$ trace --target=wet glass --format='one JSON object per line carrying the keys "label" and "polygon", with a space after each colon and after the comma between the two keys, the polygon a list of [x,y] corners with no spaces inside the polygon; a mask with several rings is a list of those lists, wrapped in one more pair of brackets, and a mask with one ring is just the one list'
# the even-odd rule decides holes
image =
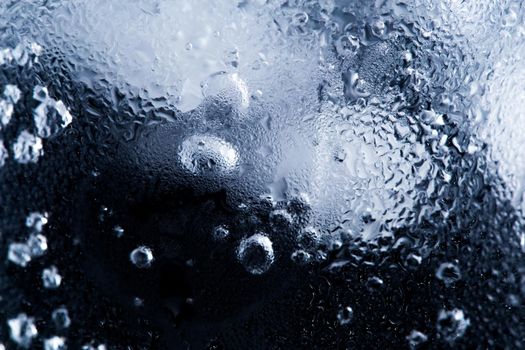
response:
{"label": "wet glass", "polygon": [[0,348],[89,349],[423,349],[522,348],[525,331],[525,282],[523,213],[525,186],[525,86],[525,12],[522,1],[397,0],[245,0],[237,1],[179,0],[5,0],[0,2],[0,235],[3,258],[0,271]]}

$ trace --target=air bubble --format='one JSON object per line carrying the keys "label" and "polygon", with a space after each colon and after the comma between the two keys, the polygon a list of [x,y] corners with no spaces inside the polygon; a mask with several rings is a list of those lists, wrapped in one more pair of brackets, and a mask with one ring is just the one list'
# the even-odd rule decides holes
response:
{"label": "air bubble", "polygon": [[68,328],[71,324],[71,320],[69,316],[69,313],[67,309],[63,307],[56,309],[52,312],[52,316],[51,316],[56,328],[60,330],[60,329],[64,329]]}
{"label": "air bubble", "polygon": [[148,247],[144,246],[139,246],[139,247],[133,250],[130,254],[130,260],[136,267],[141,269],[148,268],[150,267],[154,259],[152,250]]}
{"label": "air bubble", "polygon": [[454,309],[449,311],[441,310],[438,316],[437,325],[437,330],[440,336],[448,343],[452,344],[458,339],[462,337],[465,333],[470,324],[470,320],[466,318],[464,312],[459,309]]}
{"label": "air bubble", "polygon": [[436,272],[436,278],[443,281],[447,286],[448,286],[456,282],[461,279],[461,273],[457,265],[456,265],[452,263],[446,262],[441,264],[440,265]]}
{"label": "air bubble", "polygon": [[212,236],[214,240],[219,241],[221,241],[227,238],[230,234],[229,230],[224,226],[218,226],[213,229],[213,231]]}
{"label": "air bubble", "polygon": [[349,324],[352,320],[354,315],[353,309],[349,306],[346,306],[338,311],[337,315],[337,319],[340,325],[345,325]]}
{"label": "air bubble", "polygon": [[420,349],[423,345],[425,343],[428,341],[428,337],[424,334],[423,333],[416,330],[412,330],[411,332],[406,338],[408,342],[409,348],[411,350],[415,350]]}
{"label": "air bubble", "polygon": [[422,257],[420,255],[413,253],[409,253],[405,259],[405,266],[408,268],[412,269],[416,269],[420,266],[422,261]]}
{"label": "air bubble", "polygon": [[248,272],[255,275],[259,275],[268,271],[274,261],[274,253],[272,243],[268,237],[262,234],[258,233],[242,240],[237,251],[237,257],[239,261]]}
{"label": "air bubble", "polygon": [[382,279],[376,276],[375,276],[368,278],[366,285],[367,289],[371,292],[376,292],[380,290],[383,287],[384,283]]}
{"label": "air bubble", "polygon": [[304,250],[300,249],[293,252],[291,256],[291,259],[295,264],[300,265],[304,265],[308,264],[311,260],[312,258],[311,254],[307,252]]}

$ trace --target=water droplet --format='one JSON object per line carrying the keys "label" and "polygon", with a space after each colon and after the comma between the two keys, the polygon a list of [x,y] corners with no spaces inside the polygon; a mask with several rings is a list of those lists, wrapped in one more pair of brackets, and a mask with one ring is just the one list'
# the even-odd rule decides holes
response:
{"label": "water droplet", "polygon": [[45,289],[56,289],[60,287],[62,280],[62,276],[58,273],[58,269],[54,266],[50,266],[50,267],[43,270],[42,273],[42,281]]}
{"label": "water droplet", "polygon": [[350,323],[352,321],[354,313],[352,308],[350,306],[346,306],[338,311],[337,315],[337,319],[340,325],[346,325]]}
{"label": "water droplet", "polygon": [[33,339],[38,335],[38,332],[34,322],[34,318],[28,317],[25,313],[21,313],[15,318],[8,320],[8,324],[11,340],[21,347],[26,348],[30,347]]}
{"label": "water droplet", "polygon": [[242,112],[247,110],[250,104],[250,95],[247,84],[245,82],[237,73],[218,72],[211,75],[201,84],[202,94],[205,98],[216,97],[224,100],[231,108]]}
{"label": "water droplet", "polygon": [[470,320],[466,318],[464,312],[459,309],[454,309],[449,311],[441,310],[438,316],[437,323],[437,330],[440,336],[446,341],[451,344],[464,335],[467,329],[470,324]]}
{"label": "water droplet", "polygon": [[447,262],[440,264],[436,272],[436,278],[443,281],[447,286],[448,286],[456,282],[460,279],[461,279],[461,274],[459,269],[455,264]]}
{"label": "water droplet", "polygon": [[0,121],[4,127],[5,126],[10,122],[14,111],[14,107],[12,103],[11,103],[6,100],[1,99],[0,102]]}
{"label": "water droplet", "polygon": [[258,233],[242,240],[237,251],[237,257],[239,261],[249,273],[256,275],[264,274],[274,262],[274,253],[272,243],[268,237],[262,234]]}
{"label": "water droplet", "polygon": [[360,47],[360,43],[358,38],[354,36],[350,35],[344,35],[340,37],[336,43],[336,49],[338,54],[344,57],[351,57],[356,55]]}
{"label": "water droplet", "polygon": [[18,102],[21,96],[21,92],[17,86],[15,85],[7,84],[4,89],[4,96],[10,103],[15,104]]}
{"label": "water droplet", "polygon": [[382,20],[376,20],[372,25],[371,27],[372,31],[373,34],[378,37],[383,37],[386,33],[387,32],[387,28],[385,22]]}
{"label": "water droplet", "polygon": [[193,135],[182,142],[179,153],[180,162],[185,169],[195,175],[211,174],[222,175],[227,175],[237,168],[238,158],[238,154],[231,144],[215,136],[203,135]]}
{"label": "water droplet", "polygon": [[516,12],[511,9],[507,9],[503,11],[503,13],[501,21],[503,27],[511,27],[515,26],[518,22],[518,16]]}
{"label": "water droplet", "polygon": [[153,253],[151,249],[145,246],[139,246],[130,253],[130,261],[137,267],[142,269],[145,268],[149,268],[154,260]]}
{"label": "water droplet", "polygon": [[292,17],[292,22],[291,20],[292,25],[300,27],[301,26],[305,26],[308,21],[309,17],[307,13],[303,12],[297,12],[299,13],[295,13]]}

